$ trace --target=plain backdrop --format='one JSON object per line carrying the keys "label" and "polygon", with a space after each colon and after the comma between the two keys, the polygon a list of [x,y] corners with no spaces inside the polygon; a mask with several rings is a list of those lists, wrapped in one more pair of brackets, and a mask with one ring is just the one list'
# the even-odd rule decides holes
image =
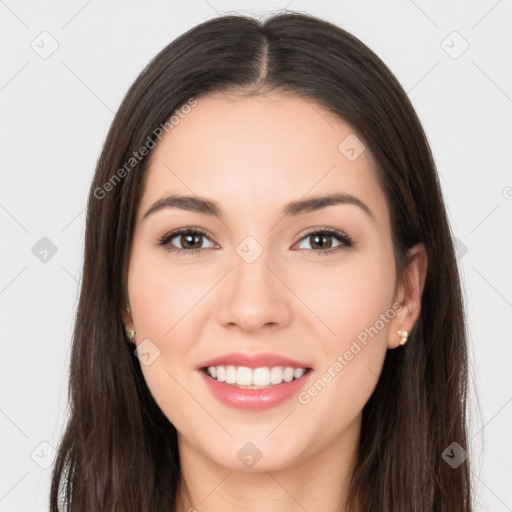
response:
{"label": "plain backdrop", "polygon": [[259,15],[285,9],[310,13],[331,21],[358,37],[384,60],[408,92],[426,131],[436,161],[456,243],[466,299],[470,340],[472,386],[470,452],[477,495],[477,511],[512,511],[512,383],[510,366],[512,361],[512,239],[511,235],[512,201],[512,4],[511,0],[453,1],[400,0],[392,1],[255,1],[191,0],[187,2],[69,0],[43,2],[6,0],[0,2],[0,48],[1,154],[0,224],[3,233],[0,260],[1,353],[0,362],[0,511],[47,511],[51,463],[67,416],[67,384],[71,337],[81,274],[86,199],[99,153],[113,116],[129,86],[152,57],[184,31],[205,20],[231,11]]}

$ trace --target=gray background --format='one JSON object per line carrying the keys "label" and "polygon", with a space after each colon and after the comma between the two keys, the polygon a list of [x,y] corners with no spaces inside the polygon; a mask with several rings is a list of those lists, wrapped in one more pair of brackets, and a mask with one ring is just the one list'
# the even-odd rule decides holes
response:
{"label": "gray background", "polygon": [[0,511],[46,511],[51,462],[66,419],[67,377],[71,336],[81,273],[86,198],[97,158],[115,111],[129,86],[152,56],[183,32],[201,21],[231,11],[261,14],[285,8],[314,14],[340,25],[361,39],[387,63],[408,93],[422,121],[433,149],[457,245],[467,304],[470,339],[472,389],[470,447],[479,511],[512,511],[512,467],[511,446],[512,403],[511,360],[512,274],[511,270],[512,160],[512,4],[511,0],[471,2],[413,1],[259,1],[192,0],[185,3],[85,0],[38,2],[0,1],[1,45],[0,87],[2,152],[1,157],[0,223],[2,230],[2,249],[0,253],[1,358],[0,417],[1,460],[0,479]]}

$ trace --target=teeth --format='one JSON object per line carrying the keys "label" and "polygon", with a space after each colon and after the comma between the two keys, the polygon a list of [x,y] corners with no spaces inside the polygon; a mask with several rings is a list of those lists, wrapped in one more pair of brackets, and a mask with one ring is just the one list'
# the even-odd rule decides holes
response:
{"label": "teeth", "polygon": [[273,367],[270,371],[270,380],[271,384],[279,384],[282,382],[283,378],[283,372],[281,367]]}
{"label": "teeth", "polygon": [[293,374],[294,378],[298,379],[299,378],[305,373],[305,370],[301,368],[297,369],[295,369]]}
{"label": "teeth", "polygon": [[283,380],[286,382],[291,382],[293,379],[293,375],[294,369],[290,367],[287,367],[283,372]]}
{"label": "teeth", "polygon": [[242,385],[244,386],[253,384],[253,377],[251,369],[246,367],[238,367],[236,377],[236,382],[238,385]]}
{"label": "teeth", "polygon": [[[223,366],[220,366],[216,367],[209,367],[208,369],[210,376],[217,379],[220,382],[225,382],[226,379],[225,374],[226,372],[224,367]],[[213,374],[214,371],[216,374],[216,378]]]}
{"label": "teeth", "polygon": [[259,386],[267,386],[271,384],[270,375],[270,371],[266,366],[261,368],[257,368],[251,371],[252,375],[252,384]]}
{"label": "teeth", "polygon": [[235,384],[237,376],[236,372],[236,368],[233,366],[227,366],[226,369],[226,375],[225,382],[228,384]]}
{"label": "teeth", "polygon": [[233,385],[240,387],[249,387],[255,389],[279,384],[283,382],[290,382],[303,376],[306,371],[304,368],[282,367],[281,366],[271,367],[250,368],[241,366],[239,367],[229,365],[227,366],[212,366],[207,368],[207,374],[218,381]]}

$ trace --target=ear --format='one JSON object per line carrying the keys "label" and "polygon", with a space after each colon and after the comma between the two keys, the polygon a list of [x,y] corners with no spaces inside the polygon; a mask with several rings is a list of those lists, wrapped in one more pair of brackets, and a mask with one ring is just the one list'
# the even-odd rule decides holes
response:
{"label": "ear", "polygon": [[[130,329],[134,329],[134,326],[133,321],[131,315],[131,311],[129,305],[127,305],[127,301],[123,303],[122,317],[125,330]],[[133,341],[130,342],[133,343]]]}
{"label": "ear", "polygon": [[390,327],[388,343],[388,348],[395,348],[400,346],[400,337],[397,333],[397,330],[404,330],[410,333],[420,315],[421,307],[421,298],[425,283],[428,264],[427,252],[423,243],[419,243],[408,250],[408,262],[402,278],[397,286],[394,303],[399,302],[402,306],[390,323]]}

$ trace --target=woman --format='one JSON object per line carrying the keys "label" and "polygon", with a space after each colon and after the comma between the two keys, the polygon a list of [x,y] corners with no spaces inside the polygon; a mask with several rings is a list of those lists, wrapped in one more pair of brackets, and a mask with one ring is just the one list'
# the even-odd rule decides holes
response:
{"label": "woman", "polygon": [[244,16],[222,16],[194,27],[159,53],[131,86],[111,126],[92,184],[88,207],[83,278],[73,342],[70,381],[71,415],[57,455],[51,490],[51,510],[57,510],[59,487],[71,511],[243,510],[406,511],[472,511],[466,430],[466,335],[459,279],[450,230],[432,155],[422,127],[403,89],[381,60],[355,37],[328,22],[304,14],[283,13],[261,22]]}

